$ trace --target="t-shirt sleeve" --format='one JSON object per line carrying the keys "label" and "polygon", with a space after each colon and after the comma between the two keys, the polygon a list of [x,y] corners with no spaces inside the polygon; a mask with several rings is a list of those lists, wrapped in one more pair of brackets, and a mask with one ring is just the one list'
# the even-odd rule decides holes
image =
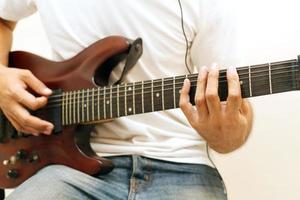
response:
{"label": "t-shirt sleeve", "polygon": [[32,14],[36,11],[36,7],[34,1],[32,0],[0,0],[0,17],[7,20],[14,21],[19,21],[19,20],[28,16]]}
{"label": "t-shirt sleeve", "polygon": [[197,67],[205,66],[209,66],[215,62],[222,68],[230,66],[235,66],[238,62],[238,44],[236,20],[236,16],[235,9],[232,4],[228,4],[228,1],[220,0],[205,0],[200,2],[199,16],[198,23],[198,30],[196,35],[192,43],[191,52],[191,57],[193,64]]}

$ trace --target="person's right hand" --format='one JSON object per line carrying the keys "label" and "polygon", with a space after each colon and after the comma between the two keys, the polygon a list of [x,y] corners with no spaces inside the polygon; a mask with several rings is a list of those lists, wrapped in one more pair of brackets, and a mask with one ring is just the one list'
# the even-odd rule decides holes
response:
{"label": "person's right hand", "polygon": [[[16,129],[21,132],[34,135],[45,134],[49,135],[52,131],[54,126],[49,122],[43,120],[31,115],[28,110],[36,110],[46,105],[47,101],[47,97],[52,94],[52,91],[48,88],[39,80],[28,70],[19,69],[13,68],[9,68],[0,64],[0,107],[5,115]],[[29,89],[42,96],[36,97],[30,93],[26,90]]]}

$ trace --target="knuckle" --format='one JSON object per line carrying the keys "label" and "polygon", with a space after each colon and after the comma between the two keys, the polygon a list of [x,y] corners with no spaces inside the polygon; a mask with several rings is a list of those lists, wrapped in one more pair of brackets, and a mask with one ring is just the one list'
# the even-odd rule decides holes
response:
{"label": "knuckle", "polygon": [[213,71],[211,71],[208,76],[210,79],[217,79],[219,75],[219,74]]}
{"label": "knuckle", "polygon": [[22,69],[22,74],[21,74],[23,78],[27,79],[32,77],[32,72],[30,70],[26,69],[24,69],[23,71]]}
{"label": "knuckle", "polygon": [[210,101],[215,101],[217,99],[218,95],[217,93],[209,91],[207,91],[205,95],[205,98]]}
{"label": "knuckle", "polygon": [[26,127],[21,125],[22,126],[20,126],[18,131],[24,133],[26,133],[27,132]]}
{"label": "knuckle", "polygon": [[39,109],[40,105],[38,101],[34,101],[30,106],[30,109],[34,111],[38,109]]}
{"label": "knuckle", "polygon": [[198,83],[196,84],[200,85],[197,87],[202,86],[206,84],[206,79],[202,77],[201,76],[198,80]]}
{"label": "knuckle", "polygon": [[30,117],[28,114],[27,116],[23,117],[22,122],[22,126],[25,127],[30,123]]}
{"label": "knuckle", "polygon": [[233,92],[229,94],[228,93],[228,97],[231,101],[232,100],[236,101],[240,99],[241,97],[239,93],[235,92],[233,94]]}
{"label": "knuckle", "polygon": [[17,91],[18,90],[14,87],[13,87],[11,88],[10,89],[10,90],[7,94],[8,97],[14,99],[15,100],[19,100],[20,99],[19,94]]}
{"label": "knuckle", "polygon": [[227,76],[228,80],[235,81],[239,81],[239,76],[236,74],[232,74],[234,75],[229,75]]}
{"label": "knuckle", "polygon": [[189,122],[191,126],[191,127],[195,128],[197,125],[195,121],[196,120],[190,120]]}
{"label": "knuckle", "polygon": [[186,106],[186,103],[184,101],[180,101],[179,103],[179,107],[184,110]]}
{"label": "knuckle", "polygon": [[201,96],[202,97],[195,97],[195,105],[199,107],[205,104],[205,98]]}
{"label": "knuckle", "polygon": [[22,130],[22,127],[17,125],[14,125],[14,128],[19,132],[23,131]]}
{"label": "knuckle", "polygon": [[15,98],[15,93],[14,93],[12,88],[11,87],[7,89],[8,90],[3,91],[3,96],[6,98],[10,98],[8,99]]}

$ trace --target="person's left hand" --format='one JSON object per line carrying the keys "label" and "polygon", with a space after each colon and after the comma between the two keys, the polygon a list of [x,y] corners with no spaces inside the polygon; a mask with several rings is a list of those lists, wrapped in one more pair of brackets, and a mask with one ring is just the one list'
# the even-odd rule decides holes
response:
{"label": "person's left hand", "polygon": [[195,107],[190,102],[189,92],[191,83],[188,79],[185,80],[181,92],[179,105],[191,125],[208,143],[211,148],[220,153],[228,153],[238,148],[245,142],[247,137],[250,132],[252,125],[252,109],[248,101],[241,98],[241,91],[239,78],[235,67],[229,67],[227,71],[228,93],[228,97],[226,102],[220,102],[220,99],[218,95],[218,87],[219,69],[214,63],[211,68],[202,67],[198,76],[197,86],[195,98]]}

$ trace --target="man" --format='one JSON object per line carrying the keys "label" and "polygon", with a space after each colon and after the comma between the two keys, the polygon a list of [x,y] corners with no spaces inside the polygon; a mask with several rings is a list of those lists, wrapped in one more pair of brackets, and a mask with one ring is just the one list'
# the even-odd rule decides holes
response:
{"label": "man", "polygon": [[[50,42],[55,60],[65,60],[75,55],[94,42],[110,35],[121,35],[132,39],[140,37],[144,40],[144,52],[137,64],[126,76],[124,81],[131,82],[187,74],[195,66],[212,65],[200,68],[195,99],[196,107],[192,106],[188,95],[191,81],[185,80],[180,97],[180,109],[121,118],[108,123],[97,125],[91,139],[94,150],[102,156],[108,157],[114,161],[115,169],[107,175],[92,177],[64,166],[55,165],[46,167],[16,189],[7,199],[210,199],[226,199],[226,193],[220,177],[207,155],[206,145],[221,153],[228,153],[241,146],[245,141],[250,131],[252,123],[252,111],[249,103],[241,98],[239,80],[235,67],[228,68],[227,73],[229,93],[227,101],[221,103],[218,94],[218,66],[210,63],[217,62],[223,66],[233,64],[234,53],[229,52],[234,46],[233,26],[221,0],[197,0],[189,1],[165,0],[141,0],[91,0],[87,1],[75,0],[0,0],[0,15],[1,19],[0,34],[0,56],[1,60],[0,75],[0,107],[16,129],[33,135],[50,134],[53,128],[52,124],[30,115],[27,110],[40,108],[45,105],[51,91],[30,72],[6,67],[8,54],[11,48],[13,30],[18,20],[38,11]],[[41,96],[35,97],[26,91],[27,87],[32,89]],[[120,73],[119,68],[114,71],[112,75]]]}

